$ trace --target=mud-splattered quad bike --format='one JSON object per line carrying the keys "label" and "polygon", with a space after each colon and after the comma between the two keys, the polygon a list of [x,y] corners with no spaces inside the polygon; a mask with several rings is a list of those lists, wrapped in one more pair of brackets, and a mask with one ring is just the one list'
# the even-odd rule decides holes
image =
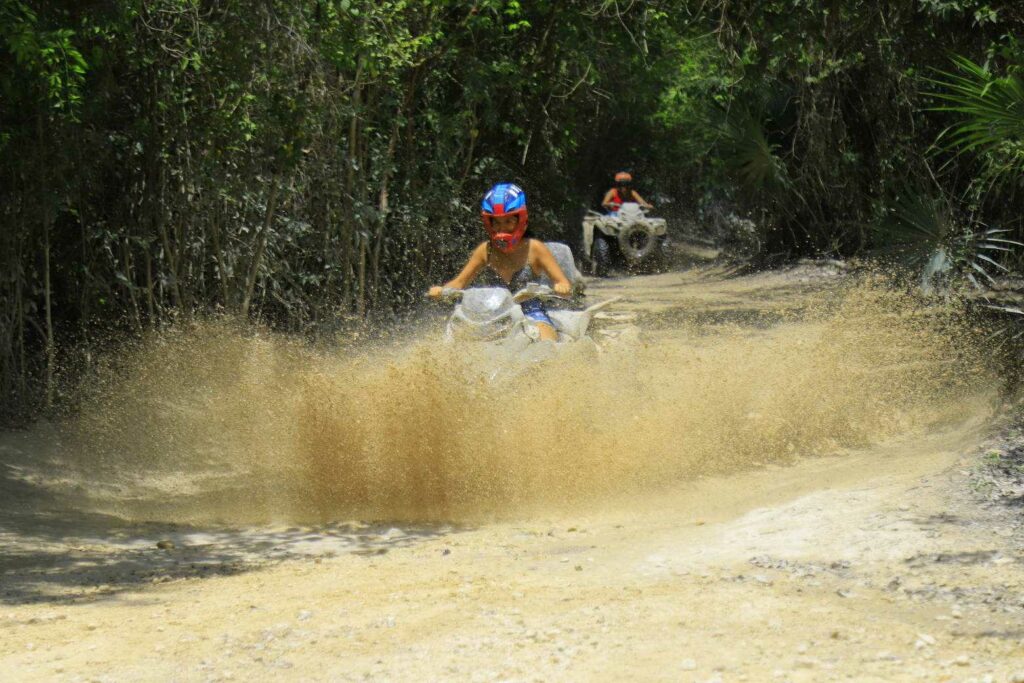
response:
{"label": "mud-splattered quad bike", "polygon": [[664,266],[668,243],[666,219],[649,217],[638,203],[629,202],[622,204],[617,213],[605,214],[590,210],[583,220],[583,245],[584,267],[594,276],[606,276],[611,267],[623,267],[634,270],[656,269]]}
{"label": "mud-splattered quad bike", "polygon": [[[445,327],[445,338],[448,342],[463,341],[483,342],[478,348],[490,357],[484,364],[484,375],[489,379],[514,376],[536,363],[550,357],[566,344],[595,343],[587,334],[594,314],[620,297],[614,297],[581,310],[570,310],[583,294],[583,278],[574,265],[572,252],[566,244],[547,242],[548,247],[573,287],[573,297],[569,299],[555,294],[547,277],[543,276],[515,294],[502,287],[483,287],[461,290],[444,288],[440,301],[456,305]],[[538,336],[535,326],[529,324],[520,304],[530,299],[544,300],[559,338],[558,343],[536,344]]]}

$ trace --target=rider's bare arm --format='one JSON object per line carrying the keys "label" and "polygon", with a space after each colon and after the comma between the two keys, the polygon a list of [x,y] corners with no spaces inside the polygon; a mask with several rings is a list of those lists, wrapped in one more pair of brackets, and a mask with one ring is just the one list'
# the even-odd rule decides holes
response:
{"label": "rider's bare arm", "polygon": [[609,189],[604,197],[602,201],[602,206],[606,209],[612,209],[614,206],[613,202],[614,196],[614,189]]}
{"label": "rider's bare arm", "polygon": [[428,292],[428,296],[435,298],[440,298],[443,288],[465,289],[477,276],[482,269],[486,266],[487,256],[487,242],[482,242],[471,254],[467,262],[459,274],[454,278],[441,286],[432,286]]}
{"label": "rider's bare arm", "polygon": [[531,250],[530,255],[531,266],[535,272],[544,272],[554,284],[554,291],[561,295],[569,295],[572,289],[570,281],[565,275],[548,247],[538,240],[531,240],[530,244]]}
{"label": "rider's bare arm", "polygon": [[635,191],[633,191],[633,197],[636,201],[639,204],[643,207],[649,209],[653,208],[653,205],[649,203],[645,200]]}

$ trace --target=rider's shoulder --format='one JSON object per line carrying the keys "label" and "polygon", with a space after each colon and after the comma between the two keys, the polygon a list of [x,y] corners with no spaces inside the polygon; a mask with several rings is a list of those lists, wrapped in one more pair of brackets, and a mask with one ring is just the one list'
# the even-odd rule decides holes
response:
{"label": "rider's shoulder", "polygon": [[537,259],[542,259],[546,257],[554,258],[552,252],[544,241],[536,238],[531,238],[529,248],[528,257],[532,262],[536,262]]}

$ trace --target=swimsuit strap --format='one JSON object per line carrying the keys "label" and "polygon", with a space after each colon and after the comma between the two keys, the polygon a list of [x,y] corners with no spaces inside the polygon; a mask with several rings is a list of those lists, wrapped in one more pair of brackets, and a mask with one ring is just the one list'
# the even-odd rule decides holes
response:
{"label": "swimsuit strap", "polygon": [[512,286],[518,281],[522,280],[522,286],[527,285],[534,274],[533,270],[529,262],[529,253],[528,251],[526,264],[519,270],[513,274],[509,281],[505,281],[497,270],[491,263],[490,241],[486,242],[486,260],[485,267],[489,269],[505,287],[513,291],[518,288]]}

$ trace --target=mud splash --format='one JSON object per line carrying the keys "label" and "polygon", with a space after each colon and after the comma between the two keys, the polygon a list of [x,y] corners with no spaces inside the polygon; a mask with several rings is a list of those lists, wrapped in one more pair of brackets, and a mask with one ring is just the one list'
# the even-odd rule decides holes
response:
{"label": "mud splash", "polygon": [[670,485],[682,479],[787,461],[802,455],[830,454],[992,412],[993,381],[955,323],[924,312],[911,300],[876,282],[863,282],[836,293],[809,295],[802,317],[761,332],[739,327],[687,328],[656,345],[626,344],[600,354],[583,344],[505,384],[466,379],[477,362],[471,348],[445,347],[432,338],[402,349],[317,352],[275,336],[248,336],[219,323],[175,331],[153,340],[125,361],[123,371],[109,376],[78,422],[69,443],[96,509],[140,520],[249,523],[272,521],[305,522],[345,519],[476,521],[529,514],[538,509],[587,505]]}

